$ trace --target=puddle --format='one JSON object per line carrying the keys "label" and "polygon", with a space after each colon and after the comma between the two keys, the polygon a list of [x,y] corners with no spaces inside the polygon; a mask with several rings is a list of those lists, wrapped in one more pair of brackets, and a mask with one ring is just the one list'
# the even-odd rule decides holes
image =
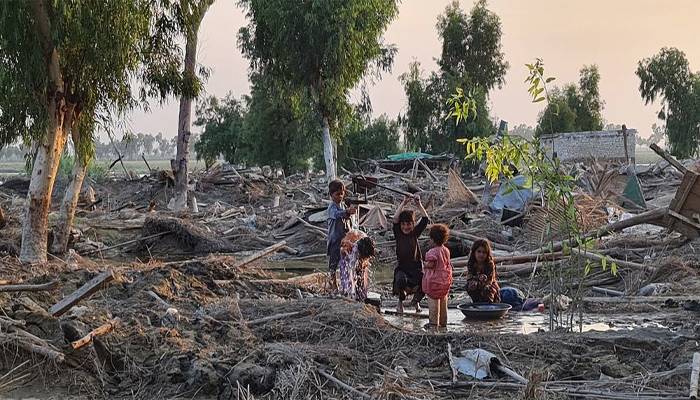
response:
{"label": "puddle", "polygon": [[[448,312],[448,324],[445,331],[452,332],[485,332],[507,334],[530,334],[549,330],[549,317],[547,313],[527,312],[510,312],[503,319],[492,321],[483,321],[467,320],[458,309],[450,308]],[[614,316],[606,315],[584,314],[583,332],[598,331],[613,331],[632,330],[642,328],[654,328],[671,329],[664,323],[668,315],[645,315],[644,319],[632,316]],[[393,325],[410,330],[418,331],[423,330],[428,321],[428,310],[424,308],[420,315],[416,315],[413,310],[407,315],[402,316],[390,314],[384,314],[384,318]],[[391,308],[382,310],[395,313],[395,309]]]}

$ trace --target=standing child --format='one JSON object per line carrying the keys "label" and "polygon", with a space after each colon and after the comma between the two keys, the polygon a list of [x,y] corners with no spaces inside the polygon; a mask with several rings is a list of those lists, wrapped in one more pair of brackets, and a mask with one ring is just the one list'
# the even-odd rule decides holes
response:
{"label": "standing child", "polygon": [[500,288],[497,281],[496,266],[493,257],[490,242],[485,239],[475,240],[472,246],[467,266],[467,292],[474,303],[498,303],[501,301],[500,294]]}
{"label": "standing child", "polygon": [[423,290],[428,297],[429,313],[429,321],[431,326],[445,327],[447,323],[447,297],[453,280],[452,275],[452,268],[450,260],[450,251],[445,245],[448,239],[449,231],[447,226],[443,224],[435,224],[430,227],[429,235],[433,247],[426,253],[424,267],[422,286]]}
{"label": "standing child", "polygon": [[334,180],[329,183],[329,194],[332,201],[327,210],[328,216],[327,254],[329,261],[329,280],[332,291],[338,289],[336,273],[340,259],[340,252],[341,242],[345,235],[350,229],[350,218],[357,210],[353,207],[346,209],[343,200],[345,196],[345,188],[343,183],[338,180]]}
{"label": "standing child", "polygon": [[[403,313],[403,303],[408,294],[413,293],[413,299],[410,305],[415,306],[417,312],[421,311],[420,302],[424,296],[421,285],[423,275],[422,270],[422,256],[418,242],[418,238],[425,229],[429,221],[425,210],[418,195],[414,197],[406,197],[399,206],[393,219],[393,231],[396,243],[397,266],[394,271],[394,275],[392,293],[398,296],[397,312]],[[414,211],[405,209],[410,202],[414,202],[421,213],[421,220],[416,225]]]}

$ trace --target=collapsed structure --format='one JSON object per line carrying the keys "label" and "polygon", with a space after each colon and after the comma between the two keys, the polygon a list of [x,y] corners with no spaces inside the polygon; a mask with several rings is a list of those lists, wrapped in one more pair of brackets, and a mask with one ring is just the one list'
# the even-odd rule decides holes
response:
{"label": "collapsed structure", "polygon": [[[70,255],[41,266],[20,266],[15,259],[25,187],[16,180],[0,186],[0,198],[8,222],[0,232],[3,256],[0,290],[0,339],[2,343],[0,389],[15,397],[57,394],[62,397],[167,398],[186,395],[195,398],[281,399],[370,398],[514,398],[569,397],[635,399],[687,398],[696,369],[692,354],[697,352],[700,269],[698,258],[698,183],[692,162],[679,162],[662,153],[669,160],[636,169],[646,208],[626,205],[627,169],[617,163],[592,160],[577,165],[578,191],[574,197],[583,236],[592,242],[578,252],[564,233],[550,229],[565,216],[557,204],[545,204],[537,196],[524,203],[518,223],[512,224],[484,212],[484,180],[478,176],[464,176],[454,169],[454,158],[425,159],[420,155],[399,160],[369,160],[343,178],[350,188],[354,175],[372,179],[378,184],[357,195],[361,227],[374,237],[381,252],[373,266],[372,290],[383,296],[382,311],[343,299],[331,299],[324,284],[326,184],[321,175],[280,175],[265,167],[242,170],[220,165],[192,176],[199,213],[179,214],[167,210],[171,182],[168,174],[158,171],[136,179],[92,183],[100,203],[90,202],[78,211]],[[466,302],[461,275],[471,242],[483,236],[493,241],[500,281],[542,298],[548,296],[549,315],[512,316],[496,325],[452,321],[446,333],[432,333],[410,323],[425,316],[391,317],[390,276],[395,257],[389,219],[402,196],[395,191],[418,193],[434,221],[448,223],[455,276],[450,305]],[[480,380],[462,375],[454,365],[460,353],[486,349],[517,374],[504,376],[495,367],[490,379]],[[603,258],[618,267],[615,275],[599,265]],[[584,274],[590,260],[598,264]]]}

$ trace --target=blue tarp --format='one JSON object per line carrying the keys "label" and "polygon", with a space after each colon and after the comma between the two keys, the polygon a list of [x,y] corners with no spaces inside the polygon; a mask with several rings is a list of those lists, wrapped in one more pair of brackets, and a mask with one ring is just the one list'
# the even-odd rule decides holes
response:
{"label": "blue tarp", "polygon": [[408,152],[406,153],[396,154],[387,156],[388,159],[392,161],[396,161],[411,160],[418,158],[429,158],[433,157],[432,155],[425,153],[412,152]]}
{"label": "blue tarp", "polygon": [[491,208],[497,210],[501,210],[505,208],[517,211],[523,210],[526,204],[533,198],[535,194],[532,188],[532,182],[522,175],[519,175],[507,181],[502,182],[496,195],[490,205]]}

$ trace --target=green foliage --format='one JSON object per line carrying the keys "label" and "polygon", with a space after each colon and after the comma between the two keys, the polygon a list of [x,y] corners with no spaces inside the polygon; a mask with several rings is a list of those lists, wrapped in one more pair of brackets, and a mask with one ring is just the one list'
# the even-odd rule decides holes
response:
{"label": "green foliage", "polygon": [[495,87],[501,87],[505,82],[505,75],[509,65],[502,50],[501,38],[502,34],[500,17],[488,9],[487,0],[478,0],[473,7],[468,15],[461,9],[458,1],[453,1],[438,18],[437,29],[442,41],[442,52],[438,64],[443,72],[453,75],[469,77],[472,83],[489,91]]}
{"label": "green foliage", "polygon": [[602,116],[603,102],[600,98],[599,89],[600,76],[597,66],[584,66],[580,71],[580,78],[578,86],[573,84],[565,85],[563,89],[556,88],[550,90],[545,86],[555,78],[543,79],[540,72],[538,77],[532,72],[542,67],[536,64],[527,66],[531,73],[528,83],[532,85],[529,90],[534,102],[540,102],[547,98],[547,106],[538,118],[537,135],[585,131],[597,131],[603,129],[603,120]]}
{"label": "green foliage", "polygon": [[251,96],[247,99],[247,113],[245,118],[239,153],[242,160],[259,165],[269,165],[282,168],[286,173],[309,170],[309,159],[321,153],[321,128],[318,117],[314,110],[314,103],[307,91],[296,89],[269,75],[253,74],[251,78],[252,84]]}
{"label": "green foliage", "polygon": [[343,136],[343,140],[338,144],[338,157],[340,165],[347,167],[353,167],[353,162],[352,158],[363,160],[372,159],[381,159],[391,154],[395,154],[399,152],[399,126],[397,122],[389,119],[385,114],[370,122],[369,115],[363,115],[356,111],[354,117],[343,127],[346,131]]}
{"label": "green foliage", "polygon": [[[75,163],[75,156],[65,153],[61,155],[57,176],[64,179],[68,180],[72,178],[72,173]],[[106,165],[92,161],[90,161],[86,173],[88,177],[98,182],[104,182],[106,179],[109,172]]]}
{"label": "green foliage", "polygon": [[676,157],[685,158],[691,157],[699,154],[700,138],[699,130],[700,122],[700,73],[692,73],[687,59],[683,52],[675,48],[662,48],[658,54],[640,61],[636,73],[640,80],[639,91],[646,104],[654,103],[658,99],[662,106],[658,114],[659,119],[665,121],[665,132],[670,152]]}
{"label": "green foliage", "polygon": [[349,92],[360,80],[371,66],[378,73],[389,69],[396,51],[395,47],[385,45],[381,39],[382,34],[398,14],[397,0],[336,0],[291,2],[287,0],[239,0],[240,4],[245,7],[250,24],[239,31],[239,44],[243,52],[251,61],[251,66],[254,71],[265,73],[288,82],[297,90],[305,89],[310,91],[315,101],[316,112],[329,119],[347,111],[347,97]]}
{"label": "green foliage", "polygon": [[496,132],[489,117],[488,96],[489,89],[502,86],[508,65],[501,50],[501,23],[499,17],[487,9],[487,1],[479,0],[468,15],[460,9],[458,2],[452,2],[438,19],[437,28],[442,44],[442,52],[438,63],[440,70],[424,77],[417,61],[409,65],[409,72],[402,75],[401,79],[407,98],[407,112],[398,119],[404,130],[408,150],[421,150],[435,153],[460,151],[457,139],[489,136]]}
{"label": "green foliage", "polygon": [[197,108],[197,118],[194,123],[195,126],[202,127],[203,131],[194,145],[197,160],[203,159],[208,169],[220,156],[230,163],[235,162],[236,151],[238,147],[238,143],[242,134],[245,111],[242,104],[229,93],[226,97],[220,100],[213,96],[204,100]]}

